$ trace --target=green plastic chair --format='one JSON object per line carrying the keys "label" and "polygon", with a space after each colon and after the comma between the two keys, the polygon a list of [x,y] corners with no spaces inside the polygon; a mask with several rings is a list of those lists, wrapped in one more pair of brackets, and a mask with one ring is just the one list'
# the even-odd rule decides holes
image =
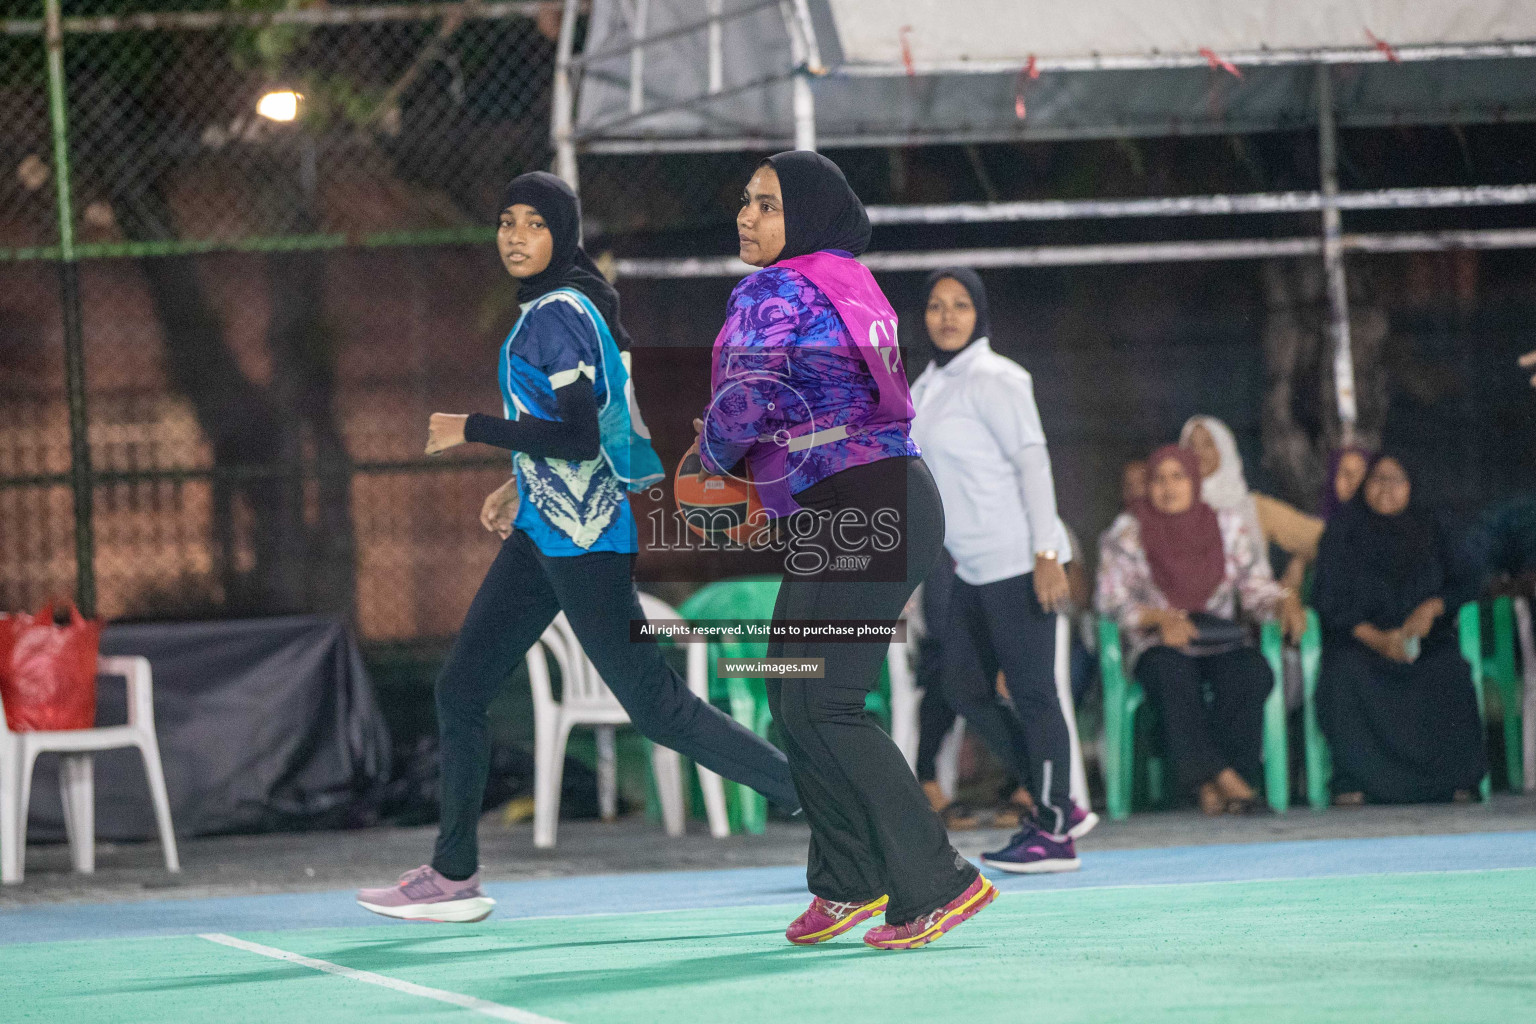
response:
{"label": "green plastic chair", "polygon": [[[711,700],[724,700],[735,720],[766,740],[771,722],[764,679],[757,678],[719,678],[716,674],[717,658],[743,659],[763,657],[766,653],[767,641],[711,641],[707,650]],[[768,576],[719,581],[699,589],[679,607],[679,614],[688,620],[717,619],[737,621],[771,619],[780,583],[780,577]],[[766,826],[766,800],[751,788],[728,782],[729,810],[732,828],[762,835]],[[882,665],[881,683],[866,699],[866,708],[879,716],[889,729],[890,703],[888,670]]]}
{"label": "green plastic chair", "polygon": [[1491,601],[1492,652],[1481,659],[1483,678],[1493,682],[1499,690],[1509,788],[1517,793],[1522,790],[1521,720],[1523,680],[1516,662],[1516,635],[1512,597],[1502,596]]}
{"label": "green plastic chair", "polygon": [[[765,739],[771,722],[764,680],[759,678],[721,678],[716,675],[717,658],[757,658],[766,655],[767,641],[710,641],[708,645],[709,689],[711,700],[725,700],[732,718]],[[771,619],[780,581],[772,577],[755,577],[717,582],[701,588],[679,606],[679,613],[688,620],[717,619],[737,621]],[[766,800],[755,791],[736,783],[727,782],[730,822],[733,830],[743,829],[752,834],[762,834],[766,827]]]}
{"label": "green plastic chair", "polygon": [[[1306,757],[1309,805],[1315,810],[1323,810],[1331,805],[1330,783],[1332,774],[1332,760],[1326,739],[1317,723],[1315,696],[1319,672],[1319,660],[1315,645],[1309,664],[1307,649],[1303,644],[1304,709]],[[1460,651],[1469,665],[1480,716],[1486,722],[1486,710],[1484,702],[1484,660],[1482,656],[1481,612],[1477,602],[1469,602],[1458,610],[1458,636]],[[1491,800],[1491,775],[1485,775],[1479,786],[1480,799],[1484,802]],[[1317,630],[1317,614],[1308,609],[1309,635]]]}
{"label": "green plastic chair", "polygon": [[[1139,711],[1146,702],[1146,693],[1140,683],[1128,677],[1124,668],[1118,623],[1107,617],[1099,617],[1100,659],[1105,739],[1103,749],[1106,804],[1110,817],[1117,820],[1127,817],[1131,810],[1135,776],[1136,724]],[[1275,685],[1265,702],[1263,742],[1266,800],[1271,808],[1279,813],[1289,809],[1289,761],[1281,654],[1283,640],[1278,622],[1267,622],[1262,625],[1260,649],[1275,676]],[[1147,758],[1147,789],[1150,803],[1160,804],[1164,795],[1162,758]],[[1309,623],[1309,633],[1315,631],[1315,623]]]}

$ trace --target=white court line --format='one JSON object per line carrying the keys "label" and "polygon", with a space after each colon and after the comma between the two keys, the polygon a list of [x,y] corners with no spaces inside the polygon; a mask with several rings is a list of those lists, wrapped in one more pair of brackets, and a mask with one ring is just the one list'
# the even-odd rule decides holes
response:
{"label": "white court line", "polygon": [[360,970],[244,940],[222,933],[198,934],[201,939],[275,959],[293,963],[326,973],[463,1008],[495,1019],[523,1024],[565,1024],[558,1020],[475,997],[420,985],[367,971]]}

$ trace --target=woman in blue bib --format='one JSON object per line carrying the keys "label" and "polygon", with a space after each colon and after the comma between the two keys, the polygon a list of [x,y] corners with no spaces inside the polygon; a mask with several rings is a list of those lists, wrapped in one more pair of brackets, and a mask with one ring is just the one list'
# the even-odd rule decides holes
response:
{"label": "woman in blue bib", "polygon": [[799,804],[783,753],[692,693],[654,642],[631,642],[630,620],[645,620],[631,573],[639,539],[625,490],[640,490],[664,475],[634,403],[628,370],[629,339],[619,319],[619,297],[580,246],[580,207],[575,193],[555,175],[537,171],[512,180],[500,215],[497,240],[502,263],[518,284],[522,315],[502,347],[498,375],[506,416],[432,414],[426,452],[431,455],[469,441],[511,450],[515,476],[485,500],[481,523],[505,539],[467,614],[435,689],[441,741],[441,822],[432,863],[404,874],[395,886],[361,891],[357,899],[366,908],[392,917],[452,921],[482,920],[495,904],[479,886],[477,832],[489,761],[487,709],[503,682],[562,609],[588,657],[643,735],[793,811]]}

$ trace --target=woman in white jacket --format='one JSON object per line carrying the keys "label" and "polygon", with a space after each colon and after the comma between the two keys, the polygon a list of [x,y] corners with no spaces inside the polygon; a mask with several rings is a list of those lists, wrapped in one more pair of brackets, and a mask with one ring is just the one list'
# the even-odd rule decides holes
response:
{"label": "woman in white jacket", "polygon": [[[1054,681],[1056,613],[1068,600],[1068,582],[1062,563],[1070,549],[1065,528],[1058,517],[1048,451],[1028,372],[989,347],[986,293],[978,276],[967,268],[944,268],[929,276],[925,320],[937,356],[911,387],[916,414],[912,428],[938,485],[946,510],[946,547],[956,562],[956,579],[944,635],[946,695],[954,709],[977,731],[1034,797],[1035,808],[1005,849],[982,856],[985,865],[1025,874],[1078,869],[1074,842],[1097,824],[1097,817],[1071,800],[1069,734]],[[1001,668],[1014,707],[998,702],[993,681]]]}

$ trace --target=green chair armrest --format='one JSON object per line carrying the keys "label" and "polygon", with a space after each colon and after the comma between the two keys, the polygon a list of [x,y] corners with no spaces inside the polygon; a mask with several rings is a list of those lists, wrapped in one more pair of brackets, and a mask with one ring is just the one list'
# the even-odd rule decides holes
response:
{"label": "green chair armrest", "polygon": [[1134,725],[1135,713],[1145,695],[1125,674],[1119,624],[1110,617],[1100,616],[1098,620],[1101,683],[1103,695],[1104,744],[1102,743],[1107,811],[1112,819],[1123,819],[1130,813],[1134,778]]}
{"label": "green chair armrest", "polygon": [[1283,635],[1279,622],[1271,620],[1262,623],[1260,648],[1274,675],[1274,685],[1265,701],[1263,735],[1262,741],[1266,796],[1269,806],[1277,813],[1288,811],[1290,796],[1288,738],[1287,734],[1283,660]]}
{"label": "green chair armrest", "polygon": [[[1484,699],[1481,615],[1479,603],[1473,601],[1465,604],[1458,610],[1458,636],[1461,654],[1469,665],[1480,718],[1486,721],[1486,707]],[[1481,799],[1485,802],[1491,801],[1491,777],[1485,775],[1479,787]]]}
{"label": "green chair armrest", "polygon": [[1484,662],[1484,676],[1495,683],[1500,697],[1500,707],[1505,743],[1507,774],[1511,791],[1518,792],[1523,788],[1521,717],[1523,682],[1516,659],[1516,635],[1513,599],[1507,595],[1494,598],[1491,607],[1493,652]]}
{"label": "green chair armrest", "polygon": [[1332,772],[1331,754],[1317,719],[1316,694],[1321,664],[1321,638],[1320,621],[1316,612],[1309,608],[1307,612],[1307,627],[1300,644],[1303,684],[1303,720],[1308,802],[1314,810],[1324,810],[1332,803],[1329,788]]}

